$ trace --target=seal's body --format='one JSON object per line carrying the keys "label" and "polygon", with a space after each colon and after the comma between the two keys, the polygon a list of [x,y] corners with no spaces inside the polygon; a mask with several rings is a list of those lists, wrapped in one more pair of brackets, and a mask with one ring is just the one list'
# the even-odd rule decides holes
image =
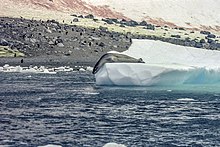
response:
{"label": "seal's body", "polygon": [[141,58],[139,59],[134,58],[123,54],[117,53],[107,53],[103,55],[98,61],[95,65],[93,69],[93,74],[97,73],[102,66],[106,63],[145,63]]}

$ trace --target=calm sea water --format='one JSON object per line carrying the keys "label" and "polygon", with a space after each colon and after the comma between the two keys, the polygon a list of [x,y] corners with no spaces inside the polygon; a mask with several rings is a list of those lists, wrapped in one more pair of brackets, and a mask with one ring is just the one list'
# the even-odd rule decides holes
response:
{"label": "calm sea water", "polygon": [[75,72],[77,73],[62,73],[53,75],[37,74],[0,73],[0,145],[7,146],[37,146],[51,144],[66,146],[85,146],[100,147],[107,143],[112,142],[123,144],[129,147],[156,146],[220,146],[220,93],[215,86],[191,86],[180,89],[180,87],[99,87],[95,85],[95,79],[91,73]]}

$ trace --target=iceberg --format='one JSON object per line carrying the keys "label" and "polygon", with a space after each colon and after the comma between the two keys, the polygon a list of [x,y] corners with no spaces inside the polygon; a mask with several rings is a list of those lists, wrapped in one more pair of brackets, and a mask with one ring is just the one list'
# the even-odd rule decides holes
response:
{"label": "iceberg", "polygon": [[137,59],[142,59],[144,63],[118,62],[112,62],[103,64],[95,74],[96,84],[99,85],[106,85],[129,86],[155,86],[168,85],[170,86],[174,85],[195,84],[220,84],[220,51],[212,50],[201,49],[176,45],[160,41],[148,40],[142,40],[134,39],[132,44],[129,49],[123,52],[117,54],[123,54],[131,57]]}

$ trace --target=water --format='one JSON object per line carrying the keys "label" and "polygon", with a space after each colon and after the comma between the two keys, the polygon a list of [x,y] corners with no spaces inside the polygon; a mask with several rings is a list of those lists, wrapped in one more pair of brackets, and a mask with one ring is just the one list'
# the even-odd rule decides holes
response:
{"label": "water", "polygon": [[53,75],[37,74],[0,73],[0,145],[9,146],[37,146],[51,144],[65,146],[85,146],[100,147],[107,143],[112,142],[123,144],[129,147],[144,146],[220,146],[220,92],[214,87],[193,85],[180,89],[180,87],[99,87],[95,86],[95,79],[91,73],[81,72],[73,73],[61,73]]}

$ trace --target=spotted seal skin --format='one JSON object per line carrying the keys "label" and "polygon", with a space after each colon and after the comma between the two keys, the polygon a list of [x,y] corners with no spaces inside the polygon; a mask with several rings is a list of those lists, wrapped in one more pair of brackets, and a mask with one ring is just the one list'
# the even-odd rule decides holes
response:
{"label": "spotted seal skin", "polygon": [[95,65],[93,69],[93,74],[96,74],[105,63],[146,63],[141,59],[143,58],[137,59],[123,54],[113,53],[107,53],[103,55],[98,61]]}

